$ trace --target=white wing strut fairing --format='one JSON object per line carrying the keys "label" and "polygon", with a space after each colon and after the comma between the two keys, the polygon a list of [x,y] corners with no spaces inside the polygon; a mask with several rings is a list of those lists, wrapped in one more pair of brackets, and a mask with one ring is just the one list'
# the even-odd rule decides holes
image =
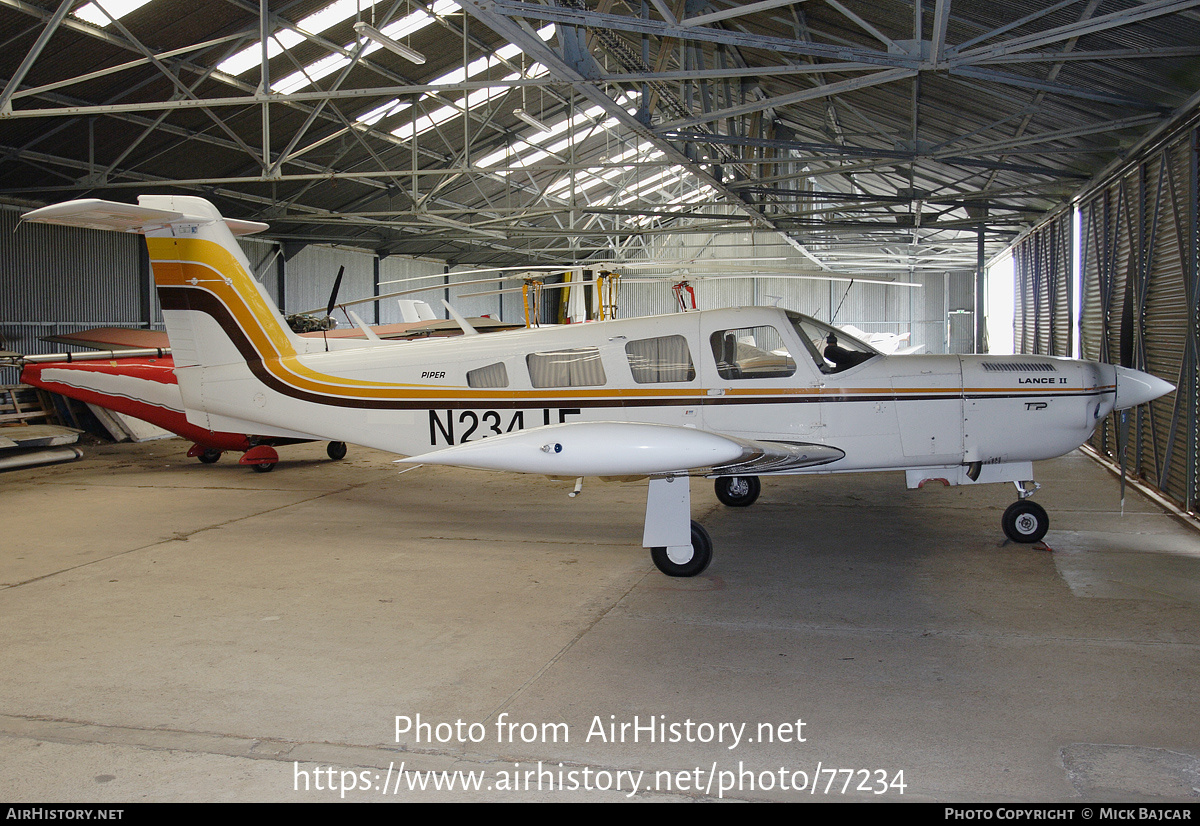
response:
{"label": "white wing strut fairing", "polygon": [[1110,365],[1041,356],[888,355],[822,322],[776,307],[743,307],[407,342],[305,339],[288,330],[269,294],[254,277],[234,234],[266,228],[258,223],[226,219],[205,199],[186,196],[142,196],[136,206],[89,199],[34,210],[22,220],[142,233],[146,238],[187,422],[205,429],[286,437],[293,434],[370,446],[413,458],[405,461],[575,477],[649,477],[644,542],[659,569],[672,576],[696,576],[711,560],[711,543],[703,528],[690,520],[689,476],[716,476],[718,498],[727,505],[749,506],[759,494],[758,475],[903,470],[910,486],[935,478],[954,484],[1015,482],[1021,498],[1004,514],[1003,531],[1016,542],[1036,542],[1048,528],[1046,512],[1031,502],[1033,463],[1076,449],[1111,411],[1142,404],[1174,389],[1153,375]]}
{"label": "white wing strut fairing", "polygon": [[563,477],[685,475],[721,476],[745,473],[781,472],[833,462],[846,455],[842,451],[822,445],[759,442],[685,427],[622,422],[579,422],[549,426],[482,439],[401,460],[397,463],[435,464]]}

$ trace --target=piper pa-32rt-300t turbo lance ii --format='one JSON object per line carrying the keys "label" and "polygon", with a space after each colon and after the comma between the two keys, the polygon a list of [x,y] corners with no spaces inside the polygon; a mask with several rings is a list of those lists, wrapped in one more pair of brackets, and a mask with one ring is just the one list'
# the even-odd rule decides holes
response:
{"label": "piper pa-32rt-300t turbo lance ii", "polygon": [[305,339],[292,332],[253,274],[233,234],[265,229],[265,225],[223,218],[206,199],[183,196],[141,196],[137,206],[90,199],[73,201],[28,212],[23,220],[145,234],[187,417],[195,425],[215,431],[348,442],[395,452],[410,462],[572,477],[649,477],[643,541],[659,569],[671,576],[694,576],[708,567],[713,551],[705,529],[690,519],[689,475],[716,478],[719,497],[727,504],[750,504],[759,493],[758,475],[905,470],[910,488],[934,478],[953,484],[1013,482],[1021,496],[1003,517],[1005,534],[1019,542],[1036,542],[1047,531],[1047,513],[1028,498],[1036,488],[1031,463],[1078,448],[1108,413],[1147,402],[1174,389],[1153,375],[1112,365],[1039,356],[886,355],[812,318],[777,308],[736,308],[405,342]]}

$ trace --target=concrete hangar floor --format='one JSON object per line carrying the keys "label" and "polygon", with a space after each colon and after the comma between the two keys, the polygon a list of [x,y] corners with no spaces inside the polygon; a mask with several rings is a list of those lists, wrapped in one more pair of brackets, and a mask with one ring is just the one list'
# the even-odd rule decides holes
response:
{"label": "concrete hangar floor", "polygon": [[78,463],[0,473],[0,763],[11,802],[613,800],[1195,801],[1200,793],[1200,725],[1193,698],[1200,676],[1200,536],[1132,491],[1122,518],[1115,480],[1080,453],[1039,465],[1039,500],[1051,513],[1050,551],[1005,543],[998,524],[1012,486],[905,491],[901,475],[765,479],[761,500],[748,510],[721,507],[705,480],[694,480],[693,511],[715,540],[715,561],[700,578],[675,580],[659,573],[639,545],[645,484],[588,482],[579,498],[547,479],[427,467],[398,476],[390,456],[351,446],[348,459],[331,463],[321,444],[290,447],[273,473],[186,459],[186,444],[170,440],[92,448]]}

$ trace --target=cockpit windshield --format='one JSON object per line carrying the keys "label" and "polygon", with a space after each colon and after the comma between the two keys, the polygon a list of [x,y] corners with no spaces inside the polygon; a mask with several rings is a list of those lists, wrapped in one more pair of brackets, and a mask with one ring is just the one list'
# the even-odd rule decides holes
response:
{"label": "cockpit windshield", "polygon": [[823,373],[836,373],[851,368],[882,354],[868,344],[826,323],[786,310],[788,318],[816,364]]}

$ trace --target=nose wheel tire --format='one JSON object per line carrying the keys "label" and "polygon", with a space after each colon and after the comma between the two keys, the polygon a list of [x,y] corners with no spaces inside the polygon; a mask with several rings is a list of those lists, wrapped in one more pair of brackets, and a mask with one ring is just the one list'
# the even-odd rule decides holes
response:
{"label": "nose wheel tire", "polygon": [[691,545],[679,548],[657,547],[651,548],[652,561],[661,572],[671,577],[691,577],[702,573],[709,565],[712,559],[712,542],[706,530],[697,522],[691,520]]}
{"label": "nose wheel tire", "polygon": [[758,476],[731,476],[718,478],[715,482],[715,492],[718,500],[728,507],[746,507],[754,503],[760,495],[761,489],[761,484]]}
{"label": "nose wheel tire", "polygon": [[1014,542],[1029,544],[1040,541],[1048,531],[1049,523],[1047,512],[1040,505],[1028,500],[1020,500],[1009,506],[1002,518],[1002,527],[1006,536]]}
{"label": "nose wheel tire", "polygon": [[221,457],[222,451],[210,448],[199,453],[197,457],[201,463],[210,464],[217,462]]}
{"label": "nose wheel tire", "polygon": [[327,454],[331,460],[342,460],[347,454],[347,443],[334,441],[327,444]]}

